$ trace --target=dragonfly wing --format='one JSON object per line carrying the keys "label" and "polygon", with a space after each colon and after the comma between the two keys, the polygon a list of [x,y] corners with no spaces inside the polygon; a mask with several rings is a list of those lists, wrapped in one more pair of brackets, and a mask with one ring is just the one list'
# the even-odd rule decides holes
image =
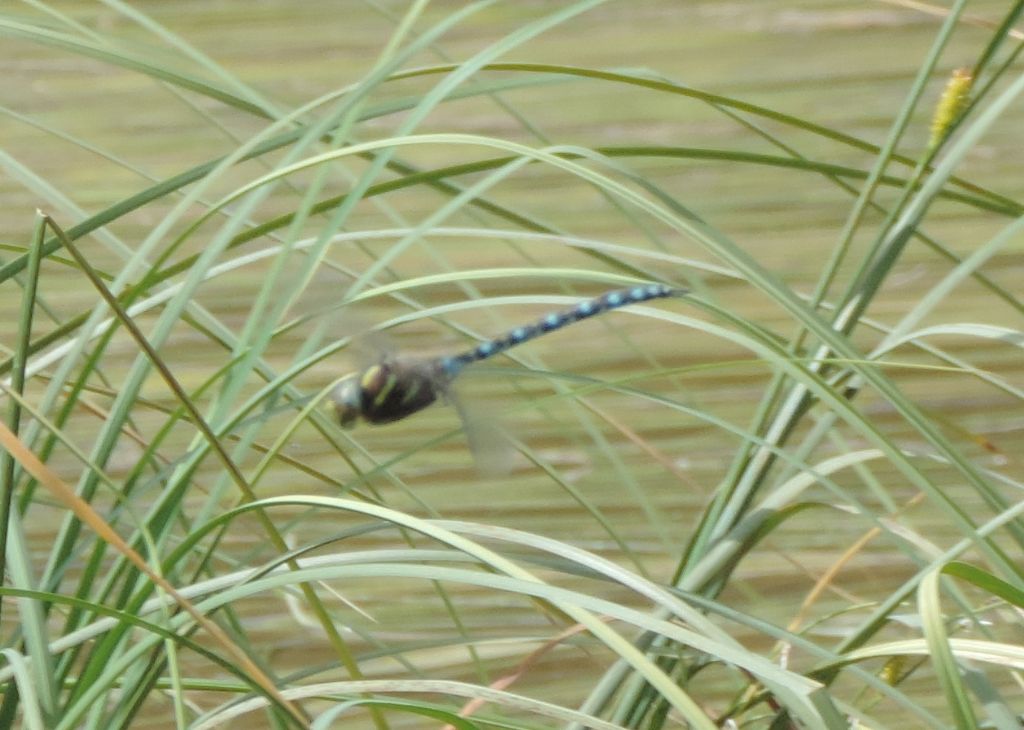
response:
{"label": "dragonfly wing", "polygon": [[499,476],[509,473],[514,466],[516,453],[514,442],[501,426],[498,419],[477,406],[467,406],[466,401],[449,385],[445,392],[446,398],[453,406],[461,419],[470,449],[478,469],[486,476]]}

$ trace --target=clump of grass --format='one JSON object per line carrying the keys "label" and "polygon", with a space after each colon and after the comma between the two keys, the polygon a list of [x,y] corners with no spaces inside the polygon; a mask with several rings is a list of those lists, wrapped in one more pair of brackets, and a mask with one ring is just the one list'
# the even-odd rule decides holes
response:
{"label": "clump of grass", "polygon": [[[1017,726],[1022,528],[1014,429],[1020,415],[1021,296],[1000,268],[1013,266],[1024,208],[976,169],[957,177],[972,151],[1010,115],[1024,84],[1011,75],[1017,3],[976,52],[970,80],[927,132],[949,44],[965,26],[960,2],[945,16],[878,145],[807,118],[682,83],[660,70],[628,70],[611,49],[602,64],[526,61],[547,40],[595,36],[618,20],[595,0],[518,11],[483,2],[432,11],[415,2],[399,17],[369,4],[352,27],[376,20],[378,56],[312,99],[287,103],[246,82],[153,18],[111,1],[103,19],[71,17],[48,5],[0,14],[0,33],[27,55],[86,60],[125,83],[153,82],[168,113],[189,109],[188,127],[149,133],[164,173],[150,176],[92,138],[27,109],[6,110],[19,127],[100,165],[97,213],[81,210],[56,182],[75,161],[46,178],[15,152],[3,156],[8,176],[37,202],[15,209],[32,232],[5,244],[2,384],[8,415],[0,430],[3,680],[0,727],[293,726],[447,724],[452,727],[678,727]],[[518,451],[509,473],[484,477],[473,467],[454,409],[438,408],[384,428],[344,432],[321,405],[335,382],[359,362],[357,330],[389,330],[400,351],[452,350],[600,290],[649,280],[689,287],[685,297],[651,303],[551,334],[466,378],[469,392],[506,423]],[[827,193],[836,218],[813,251],[774,232],[775,211]],[[728,146],[667,144],[620,122],[653,111],[731,134]],[[682,168],[743,185],[765,205],[742,234],[743,208],[709,215],[714,202],[676,178]],[[179,141],[198,121],[231,141]],[[489,42],[461,46],[460,32],[486,26]],[[120,123],[144,122],[148,105],[117,112]],[[122,172],[147,178],[116,200]],[[101,112],[111,105],[102,89],[87,99]],[[788,231],[814,228],[797,213]]]}

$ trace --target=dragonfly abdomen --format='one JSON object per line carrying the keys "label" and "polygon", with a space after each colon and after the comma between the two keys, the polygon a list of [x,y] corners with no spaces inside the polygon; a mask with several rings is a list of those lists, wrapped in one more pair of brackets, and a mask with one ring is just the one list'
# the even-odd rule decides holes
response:
{"label": "dragonfly abdomen", "polygon": [[625,306],[641,303],[654,299],[680,295],[686,291],[661,284],[646,284],[610,291],[600,296],[584,301],[569,309],[551,313],[531,324],[518,327],[499,337],[481,343],[472,349],[454,356],[442,358],[442,370],[452,378],[467,365],[487,359],[540,336],[555,331],[573,323]]}

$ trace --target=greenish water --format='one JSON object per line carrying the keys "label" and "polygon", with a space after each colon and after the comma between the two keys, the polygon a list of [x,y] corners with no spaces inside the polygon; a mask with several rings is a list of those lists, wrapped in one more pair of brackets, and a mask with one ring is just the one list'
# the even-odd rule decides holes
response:
{"label": "greenish water", "polygon": [[[486,371],[467,384],[474,398],[549,462],[609,520],[633,552],[626,556],[594,515],[537,468],[523,461],[505,476],[483,477],[476,471],[452,408],[439,407],[393,427],[360,433],[361,443],[380,460],[420,448],[396,468],[408,492],[383,476],[370,481],[395,508],[515,527],[563,539],[665,579],[736,452],[737,439],[692,418],[626,395],[598,391],[590,402],[610,418],[596,422],[604,441],[586,437],[563,401],[517,411],[522,399],[550,397],[553,386],[543,377]],[[513,53],[508,60],[647,69],[690,86],[786,112],[877,143],[883,138],[935,32],[937,20],[886,3],[745,1],[610,3]],[[263,124],[237,112],[175,94],[139,74],[22,42],[5,42],[0,93],[5,105],[131,162],[134,172],[7,116],[0,119],[3,148],[70,201],[0,176],[0,219],[7,241],[26,241],[39,205],[68,225],[160,179],[226,152]],[[145,11],[282,107],[289,108],[361,78],[393,29],[392,21],[359,2],[138,3]],[[629,164],[740,244],[768,270],[800,292],[811,292],[835,245],[853,198],[819,176],[791,170],[711,161],[630,159]],[[615,381],[648,366],[636,353],[682,374],[653,381],[649,388],[745,428],[770,373],[735,346],[696,331],[684,338],[655,320],[622,313],[532,343],[524,355],[538,368]],[[644,144],[775,152],[746,128],[694,101],[591,81],[510,92],[502,98],[554,143],[593,146]],[[741,566],[723,602],[784,625],[792,615],[792,594],[802,594],[867,528],[836,513],[796,520]],[[494,198],[571,234],[718,264],[693,242],[657,229],[647,241],[595,190],[549,168],[534,164],[495,189]],[[1024,449],[1022,405],[972,378],[934,370],[893,369],[891,376],[962,443],[983,435],[996,450],[966,447],[979,463],[1021,473],[1016,455]],[[476,242],[452,237],[428,253],[414,249],[391,264],[396,279],[450,270],[519,266],[600,268],[581,252],[548,241]],[[345,597],[369,609],[378,625],[351,618],[396,643],[450,630],[429,586],[381,582],[354,587]],[[283,599],[272,595],[241,608],[279,673],[334,659],[315,631],[296,633]],[[1019,165],[1020,107],[996,125],[960,174],[1016,200],[1024,191]],[[911,245],[870,316],[892,324],[951,267],[924,246]],[[541,145],[490,98],[445,103],[420,129],[490,135]],[[501,3],[455,30],[441,45],[446,57],[461,60],[543,12],[544,3]],[[873,545],[843,574],[840,587],[865,603],[885,596],[912,572],[894,545]],[[928,232],[965,257],[1009,221],[953,203],[940,203],[928,217]],[[549,627],[530,605],[470,592],[463,599],[472,631],[494,637]],[[266,268],[254,265],[201,288],[200,299],[224,321],[240,327],[266,275]],[[978,321],[1020,329],[1017,314],[971,284],[937,306],[933,321]],[[181,380],[193,387],[223,364],[226,354],[184,329],[165,353]],[[793,323],[743,282],[711,274],[710,294],[786,337]],[[997,342],[947,338],[942,345],[1018,385],[1024,380],[1020,352]],[[72,316],[95,300],[77,273],[49,263],[43,273],[48,302],[59,315]],[[600,673],[597,657],[575,680],[557,659],[538,667],[519,690],[570,697]],[[460,347],[464,339],[420,320],[388,333],[400,352],[434,352]],[[300,429],[285,451],[332,478],[350,484],[350,473],[312,430]],[[336,486],[280,464],[263,476],[258,494],[336,493]],[[458,322],[492,335],[544,312],[543,306],[461,314]],[[108,33],[140,41],[146,36],[114,13],[92,4],[67,3],[61,9]],[[1024,277],[1024,242],[1018,241],[986,267],[987,274],[1017,295]],[[808,135],[798,141],[800,153],[867,170],[871,156]],[[858,404],[878,427],[913,449],[917,439],[885,404],[866,392]],[[565,294],[543,279],[512,278],[479,283],[486,296]],[[424,673],[474,679],[467,652],[423,655]],[[418,222],[444,201],[418,190],[387,198],[406,221]],[[267,557],[254,530],[229,533],[223,549],[241,564]],[[144,210],[113,226],[112,232],[133,246],[157,224],[160,210]],[[358,363],[348,352],[316,369],[300,384],[312,392]],[[968,66],[988,30],[966,25],[948,56]],[[910,519],[939,546],[954,538],[927,506]],[[337,280],[314,279],[303,306],[312,311],[339,295]],[[268,355],[283,367],[309,331],[300,328],[277,339]],[[2,301],[2,342],[11,343],[18,301],[8,290]],[[383,321],[406,310],[377,299],[359,313],[368,322]],[[260,220],[293,209],[299,194],[281,193],[259,210]],[[452,286],[417,292],[424,305],[439,305],[465,297]],[[344,264],[363,271],[385,244],[367,243],[369,253],[339,252]],[[368,208],[357,211],[350,228],[383,226],[387,212]],[[304,526],[309,542],[334,534],[339,526],[326,516]],[[387,88],[393,99],[423,92],[431,81],[409,80]],[[125,338],[110,365],[114,378],[137,354]],[[908,133],[908,154],[916,154],[927,138],[927,118]],[[521,646],[494,648],[493,668],[519,659]],[[898,504],[914,493],[880,466]],[[87,244],[99,267],[115,263],[98,238]],[[995,19],[1003,2],[972,3],[972,14]],[[426,166],[438,163],[436,150],[410,151],[408,160]],[[360,132],[387,135],[399,122],[385,117]],[[30,537],[42,554],[53,532],[36,524]],[[392,542],[393,535],[369,535],[350,543],[368,547]],[[936,467],[936,481],[954,491],[962,488],[955,476]],[[671,312],[701,317],[683,301],[659,304]],[[87,443],[93,424],[83,419],[69,430]],[[231,181],[237,184],[264,171],[250,162]],[[217,129],[189,105],[194,102],[231,132]],[[658,269],[668,281],[685,281],[686,270]],[[438,2],[427,13],[435,21],[452,9]],[[169,402],[155,379],[144,394]],[[366,664],[389,672],[396,665],[383,658]],[[198,473],[197,488],[209,489],[212,474]],[[420,446],[450,431],[454,435],[426,450]],[[467,215],[451,225],[483,225]],[[126,446],[123,469],[135,454]]]}

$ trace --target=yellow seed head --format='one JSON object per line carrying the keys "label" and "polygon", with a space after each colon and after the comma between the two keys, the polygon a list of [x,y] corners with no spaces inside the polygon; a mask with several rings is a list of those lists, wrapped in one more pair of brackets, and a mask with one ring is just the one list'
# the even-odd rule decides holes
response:
{"label": "yellow seed head", "polygon": [[894,687],[901,678],[902,672],[906,663],[906,657],[902,655],[895,655],[888,659],[879,674],[880,678],[888,684]]}
{"label": "yellow seed head", "polygon": [[930,149],[938,146],[944,139],[949,129],[966,107],[969,100],[969,95],[973,80],[969,69],[961,68],[954,71],[945,88],[936,107],[932,122],[929,144]]}

